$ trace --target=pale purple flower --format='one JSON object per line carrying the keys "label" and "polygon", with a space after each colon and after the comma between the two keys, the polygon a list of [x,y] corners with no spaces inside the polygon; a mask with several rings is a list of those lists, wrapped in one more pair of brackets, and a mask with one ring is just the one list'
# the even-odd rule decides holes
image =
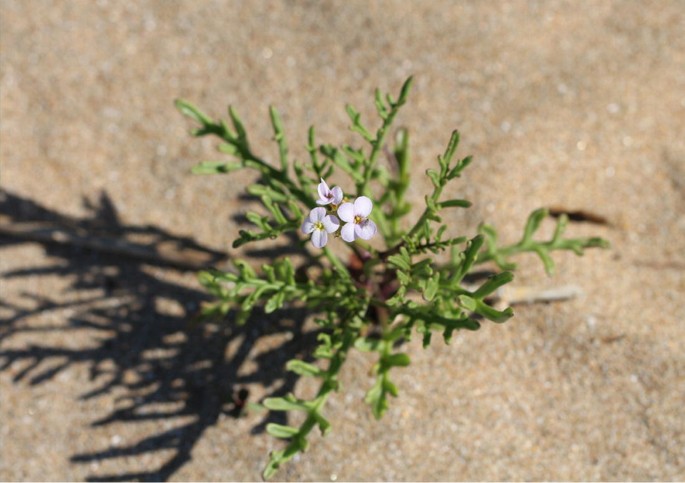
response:
{"label": "pale purple flower", "polygon": [[317,204],[321,205],[332,204],[336,206],[342,202],[343,196],[343,192],[341,188],[336,186],[332,189],[329,188],[325,181],[321,178],[321,182],[318,186],[319,201],[317,199]]}
{"label": "pale purple flower", "polygon": [[333,233],[337,231],[340,225],[338,218],[334,215],[327,215],[324,207],[318,207],[313,209],[303,223],[301,229],[304,234],[311,234],[311,240],[313,245],[317,248],[322,248],[327,244],[328,238],[328,233]]}
{"label": "pale purple flower", "polygon": [[339,218],[346,223],[341,230],[342,239],[348,242],[352,242],[357,238],[368,240],[376,234],[377,230],[376,224],[368,218],[373,206],[372,202],[367,196],[360,196],[352,203],[347,202],[342,204],[337,211]]}

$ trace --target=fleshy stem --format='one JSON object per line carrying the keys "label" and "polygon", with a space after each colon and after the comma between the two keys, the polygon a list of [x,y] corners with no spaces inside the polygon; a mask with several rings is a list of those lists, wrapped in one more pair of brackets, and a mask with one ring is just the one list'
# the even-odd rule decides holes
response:
{"label": "fleshy stem", "polygon": [[[445,241],[439,241],[421,244],[415,246],[414,249],[417,252],[421,252],[435,248],[445,248],[449,246],[457,245],[463,243],[468,240],[464,237],[460,237]],[[399,253],[402,247],[405,246],[407,242],[403,241],[392,248],[384,251],[377,254],[379,260],[385,262],[391,256]]]}
{"label": "fleshy stem", "polygon": [[536,241],[532,238],[542,222],[549,215],[549,209],[541,208],[532,212],[529,216],[525,226],[523,236],[519,242],[502,248],[497,248],[497,234],[493,228],[484,224],[478,230],[485,236],[486,248],[479,255],[476,263],[483,263],[493,260],[501,269],[510,270],[515,269],[515,264],[508,262],[507,258],[515,254],[525,252],[534,252],[539,256],[545,267],[546,272],[551,275],[554,271],[554,263],[550,255],[551,250],[571,250],[578,255],[582,255],[585,248],[595,247],[608,248],[608,242],[600,238],[562,238],[568,222],[568,217],[563,215],[559,218],[552,238],[548,242]]}
{"label": "fleshy stem", "polygon": [[224,146],[228,153],[236,155],[241,161],[230,166],[227,162],[224,170],[215,172],[228,172],[241,167],[246,167],[254,169],[262,173],[265,177],[276,181],[286,188],[293,196],[306,206],[312,206],[315,202],[314,198],[298,187],[288,176],[287,153],[287,148],[280,118],[276,110],[272,108],[270,113],[275,132],[275,138],[279,147],[279,156],[281,164],[281,169],[276,169],[267,162],[254,154],[251,150],[246,131],[241,119],[233,107],[229,107],[228,112],[235,130],[233,133],[223,119],[216,122],[192,104],[179,98],[176,102],[177,108],[185,115],[199,122],[203,126],[192,133],[196,136],[202,136],[212,134],[218,136],[226,142]]}
{"label": "fleshy stem", "polygon": [[324,247],[323,250],[324,254],[329,261],[339,274],[347,279],[351,278],[350,274],[347,268],[341,261],[328,247]]}
{"label": "fleshy stem", "polygon": [[[430,197],[431,203],[427,203],[427,205],[419,219],[407,235],[407,238],[412,238],[423,226],[430,216],[432,211],[431,206],[435,206],[442,192],[447,180],[442,171],[446,171],[446,167],[440,171],[442,175],[438,181],[433,180],[434,187],[433,192]],[[441,166],[448,165],[455,151],[459,141],[459,135],[458,131],[453,131],[449,144],[443,156],[439,157],[439,162]]]}
{"label": "fleshy stem", "polygon": [[398,238],[400,218],[406,214],[410,206],[404,201],[404,196],[410,181],[408,169],[410,157],[409,148],[409,135],[407,130],[403,128],[397,132],[395,141],[396,145],[393,155],[397,165],[397,181],[394,187],[394,205],[390,217],[390,238],[395,244]]}
{"label": "fleshy stem", "polygon": [[388,129],[393,122],[400,108],[405,104],[412,84],[413,78],[409,77],[402,86],[398,100],[393,102],[392,97],[388,96],[388,102],[391,108],[384,118],[381,126],[376,133],[376,138],[371,142],[372,149],[369,155],[368,160],[364,167],[363,180],[361,184],[357,187],[357,192],[369,197],[371,194],[368,186],[378,157],[383,147]]}
{"label": "fleshy stem", "polygon": [[309,414],[286,448],[282,450],[273,452],[269,462],[263,472],[263,477],[266,479],[270,478],[278,469],[281,464],[289,460],[302,450],[302,442],[312,430],[319,422],[316,415],[319,414],[321,408],[326,402],[331,393],[338,389],[337,376],[346,358],[348,351],[352,346],[358,335],[358,329],[349,328],[343,332],[342,344],[336,351],[330,361],[325,378],[312,404]]}

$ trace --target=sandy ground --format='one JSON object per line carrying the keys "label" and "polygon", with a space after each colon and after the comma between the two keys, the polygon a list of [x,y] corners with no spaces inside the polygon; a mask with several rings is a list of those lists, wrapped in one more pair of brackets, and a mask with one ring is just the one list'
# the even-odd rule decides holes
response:
{"label": "sandy ground", "polygon": [[[415,74],[415,89],[398,122],[411,128],[416,173],[410,195],[419,204],[430,183],[420,174],[436,160],[454,127],[462,131],[461,155],[474,154],[475,162],[449,193],[472,200],[473,209],[454,212],[453,228],[469,235],[483,219],[498,227],[505,241],[515,240],[530,210],[545,205],[588,211],[607,218],[609,226],[575,223],[568,229],[573,236],[600,235],[611,241],[612,250],[557,256],[558,274],[549,280],[536,260],[523,257],[516,284],[580,286],[584,294],[574,301],[517,307],[516,318],[423,350],[417,340],[408,345],[413,366],[395,373],[400,395],[382,422],[374,421],[361,399],[371,382],[368,357],[352,355],[342,377],[345,389],[326,409],[335,429],[327,438],[314,437],[310,451],[277,475],[286,480],[685,480],[685,111],[685,4],[679,1],[418,2],[402,1],[70,1],[0,1],[0,143],[3,221],[57,220],[130,237],[146,236],[163,245],[188,237],[209,250],[228,251],[246,203],[237,197],[253,176],[201,177],[188,173],[197,160],[218,158],[212,143],[189,138],[190,123],[174,110],[173,99],[186,97],[217,117],[232,103],[242,114],[260,154],[274,158],[267,108],[272,103],[282,111],[294,156],[304,159],[307,127],[315,123],[320,142],[349,142],[344,104],[350,101],[370,120],[374,88],[396,91],[408,74]],[[243,387],[255,401],[267,394],[311,390],[282,374],[282,363],[312,346],[297,311],[241,329],[188,323],[204,296],[193,274],[73,248],[61,248],[0,237],[0,480],[255,480],[276,441],[264,433],[265,415],[254,412],[236,420],[229,401]]]}

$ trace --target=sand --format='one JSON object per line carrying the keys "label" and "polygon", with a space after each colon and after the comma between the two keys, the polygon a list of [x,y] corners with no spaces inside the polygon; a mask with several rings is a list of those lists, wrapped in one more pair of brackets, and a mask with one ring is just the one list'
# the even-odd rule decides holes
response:
{"label": "sand", "polygon": [[[272,160],[277,154],[268,122],[269,104],[281,110],[294,157],[304,160],[307,128],[314,124],[320,142],[339,144],[352,141],[344,108],[349,101],[372,120],[374,88],[396,92],[407,75],[415,75],[414,90],[397,123],[410,128],[415,174],[409,195],[419,209],[430,182],[421,173],[434,164],[454,128],[462,132],[461,156],[472,154],[475,162],[446,193],[475,203],[470,210],[455,210],[449,222],[456,234],[472,235],[481,220],[497,226],[505,243],[516,239],[530,210],[546,205],[585,211],[607,218],[609,224],[571,223],[572,236],[603,236],[613,248],[556,256],[558,273],[550,280],[534,257],[522,257],[515,284],[544,286],[576,284],[583,294],[572,301],[516,306],[516,317],[503,325],[487,324],[477,333],[459,333],[448,347],[438,339],[425,351],[417,339],[406,345],[413,365],[394,374],[401,392],[382,421],[376,422],[361,399],[372,383],[367,355],[352,354],[341,377],[345,390],[333,398],[325,411],[335,428],[327,438],[313,437],[310,450],[277,475],[284,480],[685,480],[685,276],[685,9],[680,1],[617,2],[203,1],[0,1],[0,149],[3,223],[49,219],[104,231],[107,236],[147,237],[166,244],[188,236],[203,247],[236,256],[230,246],[247,203],[240,195],[254,174],[208,177],[189,174],[196,161],[221,158],[212,141],[189,138],[190,122],[174,111],[174,98],[187,98],[218,118],[233,104],[247,125],[256,151]],[[268,394],[312,391],[281,370],[286,360],[306,352],[312,343],[296,310],[279,319],[261,319],[248,328],[191,325],[199,303],[207,297],[192,273],[77,248],[56,247],[0,236],[0,480],[258,480],[268,451],[281,445],[263,431],[267,415],[255,411],[233,418],[232,398],[245,387],[253,402]]]}

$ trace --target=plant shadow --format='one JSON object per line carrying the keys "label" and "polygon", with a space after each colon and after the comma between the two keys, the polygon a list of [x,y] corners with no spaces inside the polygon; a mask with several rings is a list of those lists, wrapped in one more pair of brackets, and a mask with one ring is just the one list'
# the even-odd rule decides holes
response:
{"label": "plant shadow", "polygon": [[[0,320],[0,371],[12,371],[14,383],[32,386],[57,382],[55,377],[77,364],[87,364],[91,389],[77,397],[81,399],[114,398],[114,408],[91,423],[93,427],[111,424],[164,421],[154,433],[136,442],[115,445],[108,441],[105,448],[70,456],[75,465],[126,457],[142,456],[163,449],[172,450],[172,456],[159,466],[148,471],[89,475],[89,481],[166,481],[192,459],[192,451],[206,430],[227,416],[240,417],[250,399],[250,388],[262,387],[266,396],[281,396],[293,391],[298,376],[282,370],[286,361],[295,357],[307,360],[318,333],[303,326],[308,314],[302,309],[281,310],[278,318],[257,312],[243,327],[231,323],[232,313],[223,321],[198,323],[199,307],[209,298],[203,290],[179,276],[181,271],[194,270],[198,266],[216,266],[227,258],[225,254],[152,226],[123,225],[109,197],[103,192],[98,203],[83,202],[93,215],[83,219],[71,218],[7,191],[0,191],[0,251],[16,245],[39,242],[45,253],[45,259],[31,267],[7,270],[0,274],[5,284],[17,280],[60,276],[68,288],[54,296],[25,292],[0,300],[0,311],[10,315]],[[266,413],[252,433],[263,432],[268,422],[286,423],[283,413]],[[59,343],[69,334],[78,334],[94,343],[73,349],[73,344]],[[255,346],[262,337],[275,335],[279,342],[254,356]],[[281,250],[255,251],[250,257],[293,253],[292,242]],[[52,312],[60,322],[52,325],[35,323],[35,319]],[[5,344],[24,337],[29,343]],[[111,240],[128,240],[126,246]]]}

